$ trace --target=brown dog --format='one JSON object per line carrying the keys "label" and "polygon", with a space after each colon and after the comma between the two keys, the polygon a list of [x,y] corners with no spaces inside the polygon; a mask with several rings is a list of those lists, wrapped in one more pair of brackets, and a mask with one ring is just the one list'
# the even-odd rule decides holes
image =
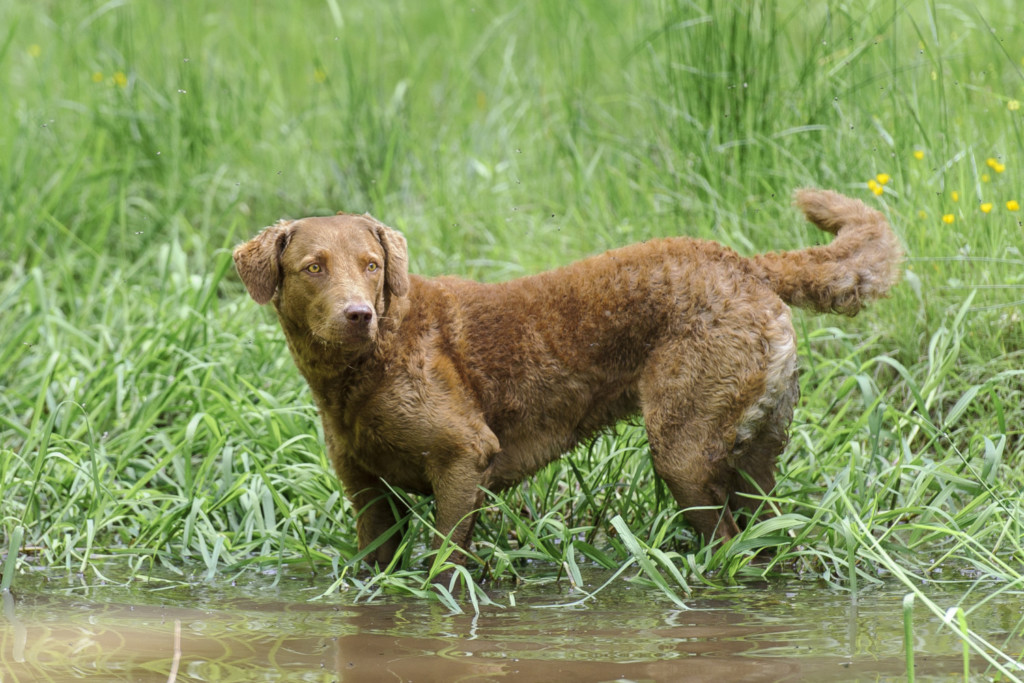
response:
{"label": "brown dog", "polygon": [[[884,295],[897,279],[902,250],[883,215],[860,202],[829,191],[802,190],[795,199],[811,222],[836,236],[829,245],[744,258],[718,243],[685,238],[660,239],[613,250],[553,271],[498,284],[408,275],[405,238],[368,215],[340,215],[278,222],[233,251],[240,277],[256,303],[273,302],[295,363],[310,386],[321,416],[331,459],[357,512],[358,545],[364,548],[396,523],[388,484],[436,497],[436,528],[467,548],[484,489],[499,490],[511,487],[608,425],[639,412],[644,417],[654,464],[691,524],[708,540],[732,538],[740,530],[732,513],[752,501],[742,494],[768,493],[774,486],[774,459],[784,448],[798,390],[795,336],[787,304],[853,315],[868,301]],[[385,566],[394,555],[400,540],[393,535],[366,557]]]}

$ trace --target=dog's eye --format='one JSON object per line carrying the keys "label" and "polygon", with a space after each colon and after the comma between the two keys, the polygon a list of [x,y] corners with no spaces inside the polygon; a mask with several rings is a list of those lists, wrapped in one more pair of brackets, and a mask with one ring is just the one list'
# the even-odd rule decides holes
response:
{"label": "dog's eye", "polygon": [[379,265],[375,262],[372,261],[368,263],[367,267],[367,271],[370,272],[374,272],[378,270],[379,269]]}
{"label": "dog's eye", "polygon": [[318,274],[322,272],[322,268],[318,263],[314,263],[308,266],[307,266],[305,270],[310,273],[314,274]]}

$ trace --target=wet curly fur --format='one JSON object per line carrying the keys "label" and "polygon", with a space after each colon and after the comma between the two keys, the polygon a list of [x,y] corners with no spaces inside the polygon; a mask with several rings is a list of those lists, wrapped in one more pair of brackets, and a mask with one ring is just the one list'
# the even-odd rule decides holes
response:
{"label": "wet curly fur", "polygon": [[[688,520],[708,541],[736,536],[744,518],[733,514],[753,502],[746,494],[768,493],[774,486],[775,457],[783,450],[798,393],[796,345],[788,304],[823,312],[857,313],[865,303],[884,295],[898,278],[902,251],[884,216],[860,202],[830,191],[800,190],[794,200],[812,223],[836,236],[829,245],[744,258],[718,243],[681,237],[653,240],[606,252],[559,269],[498,284],[409,275],[405,237],[367,215],[344,214],[279,222],[235,249],[234,258],[241,279],[257,303],[273,303],[296,365],[308,383],[320,412],[330,458],[358,514],[358,542],[362,549],[394,526],[396,504],[386,483],[435,497],[437,530],[467,548],[484,489],[499,490],[515,485],[605,427],[637,413],[645,420],[655,471],[665,481]],[[401,541],[393,534],[367,555],[367,561],[387,564]]]}

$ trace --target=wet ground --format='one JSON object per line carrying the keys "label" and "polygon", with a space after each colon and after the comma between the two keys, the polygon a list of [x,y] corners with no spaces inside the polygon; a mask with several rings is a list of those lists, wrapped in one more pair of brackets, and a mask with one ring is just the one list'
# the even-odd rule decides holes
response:
{"label": "wet ground", "polygon": [[[251,578],[228,585],[153,581],[117,585],[79,577],[19,576],[12,594],[4,594],[0,630],[0,683],[39,681],[445,681],[856,681],[905,680],[902,603],[906,590],[897,585],[861,591],[857,597],[812,583],[700,590],[679,610],[659,593],[624,582],[582,606],[565,606],[581,597],[556,582],[494,594],[507,607],[483,606],[479,614],[453,614],[437,603],[406,597],[361,603],[346,591],[317,600],[328,580]],[[915,612],[916,673],[918,681],[963,680],[963,662],[959,640],[919,604]],[[968,615],[969,626],[1006,652],[1023,652],[1024,592],[1004,593]],[[944,607],[954,606],[966,588],[936,586],[926,592]],[[992,680],[983,661],[971,663],[971,680]],[[969,596],[975,604],[985,596],[976,586]]]}

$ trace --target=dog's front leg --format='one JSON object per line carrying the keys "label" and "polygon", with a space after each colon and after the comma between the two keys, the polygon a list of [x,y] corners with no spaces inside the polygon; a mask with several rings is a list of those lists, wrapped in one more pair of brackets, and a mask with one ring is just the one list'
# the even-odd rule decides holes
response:
{"label": "dog's front leg", "polygon": [[[434,491],[436,508],[435,523],[437,533],[433,544],[435,549],[441,546],[446,539],[463,551],[468,551],[472,541],[472,534],[477,514],[483,503],[484,468],[478,466],[474,459],[469,462],[457,459],[446,464],[432,473],[432,483]],[[456,551],[451,557],[453,562],[461,564],[465,561],[465,552]]]}
{"label": "dog's front leg", "polygon": [[[401,519],[400,502],[380,478],[370,474],[354,463],[343,460],[339,465],[339,473],[347,495],[357,514],[356,526],[357,530],[358,547],[361,552],[379,538],[386,535]],[[390,564],[404,536],[404,525],[387,536],[373,551],[367,554],[364,559],[372,568],[375,564],[382,570]]]}
{"label": "dog's front leg", "polygon": [[439,362],[434,374],[448,380],[433,392],[436,414],[443,417],[433,424],[433,442],[423,462],[423,468],[435,497],[435,525],[437,533],[433,543],[435,549],[441,547],[446,539],[458,548],[450,557],[453,562],[463,564],[470,547],[477,513],[484,501],[484,487],[488,486],[488,468],[501,450],[500,442],[483,417],[472,408],[477,402],[468,391],[468,387],[458,382],[455,372],[442,372],[447,366]]}
{"label": "dog's front leg", "polygon": [[436,506],[435,523],[437,534],[434,540],[434,548],[440,547],[446,539],[460,549],[451,555],[451,561],[460,564],[464,562],[472,541],[472,534],[477,514],[484,502],[484,488],[490,485],[487,474],[489,466],[501,451],[499,440],[483,421],[468,416],[449,424],[463,427],[457,431],[448,431],[447,448],[440,448],[434,452],[426,468],[427,476],[432,486]]}

